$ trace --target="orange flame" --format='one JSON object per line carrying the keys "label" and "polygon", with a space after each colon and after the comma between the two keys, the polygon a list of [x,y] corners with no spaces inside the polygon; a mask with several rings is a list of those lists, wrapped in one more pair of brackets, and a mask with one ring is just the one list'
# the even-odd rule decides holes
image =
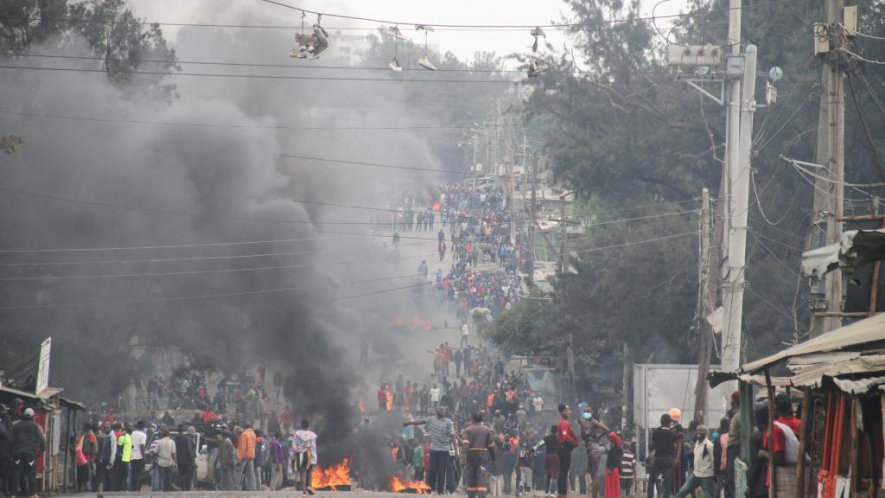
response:
{"label": "orange flame", "polygon": [[426,494],[432,489],[423,481],[416,481],[405,479],[401,479],[395,475],[388,484],[391,491],[398,493],[408,490],[412,490],[420,494]]}
{"label": "orange flame", "polygon": [[340,464],[330,467],[325,468],[315,467],[312,474],[312,480],[311,484],[314,489],[329,488],[336,490],[340,487],[351,486],[350,475],[350,463],[349,459],[344,459]]}
{"label": "orange flame", "polygon": [[361,414],[365,414],[367,411],[364,401],[365,400],[361,397],[360,396],[359,403],[359,409]]}
{"label": "orange flame", "polygon": [[392,411],[393,409],[394,401],[394,397],[392,392],[388,391],[386,391],[386,405],[387,411]]}
{"label": "orange flame", "polygon": [[436,212],[440,211],[441,206],[440,202],[435,202],[433,205],[432,209]]}
{"label": "orange flame", "polygon": [[394,324],[397,325],[403,325],[403,318],[399,315],[394,315]]}

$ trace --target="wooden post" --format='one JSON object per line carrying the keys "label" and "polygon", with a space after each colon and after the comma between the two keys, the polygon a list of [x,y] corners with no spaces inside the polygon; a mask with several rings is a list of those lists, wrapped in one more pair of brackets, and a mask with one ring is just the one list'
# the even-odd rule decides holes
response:
{"label": "wooden post", "polygon": [[[768,469],[769,471],[769,498],[777,498],[777,483],[776,479],[777,475],[773,447],[773,426],[775,415],[774,401],[775,395],[775,390],[771,380],[769,369],[765,368],[764,372],[768,397],[768,406],[769,418],[768,423],[769,445],[769,452],[770,456]],[[744,422],[743,426],[747,426]]]}
{"label": "wooden post", "polygon": [[859,405],[859,400],[855,398],[851,400],[851,407],[850,414],[851,418],[850,423],[851,453],[849,457],[850,467],[850,496],[854,497],[857,496],[858,484],[860,477],[860,465],[858,437],[857,417],[862,409]]}
{"label": "wooden post", "polygon": [[802,404],[802,414],[799,439],[799,445],[797,467],[797,498],[805,498],[806,494],[805,480],[806,468],[804,456],[808,445],[809,432],[813,426],[810,419],[811,404],[810,399],[811,389],[807,388],[804,392]]}

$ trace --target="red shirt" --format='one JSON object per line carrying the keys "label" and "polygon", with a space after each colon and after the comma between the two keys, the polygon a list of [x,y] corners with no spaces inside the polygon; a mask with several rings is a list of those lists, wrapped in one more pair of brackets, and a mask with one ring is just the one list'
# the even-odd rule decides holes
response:
{"label": "red shirt", "polygon": [[[792,429],[798,440],[800,434],[801,424],[801,420],[794,417],[779,417],[775,419],[775,423],[773,429],[773,444],[775,453],[785,451],[785,435],[783,429],[776,424],[779,423],[785,425],[791,429]],[[768,439],[766,434],[763,445],[765,449],[768,449]]]}
{"label": "red shirt", "polygon": [[561,418],[558,425],[558,437],[560,443],[569,443],[573,449],[578,447],[580,443],[575,434],[569,421],[565,418]]}
{"label": "red shirt", "polygon": [[285,426],[286,425],[292,425],[292,418],[291,413],[287,410],[286,410],[281,413],[280,418],[280,423]]}

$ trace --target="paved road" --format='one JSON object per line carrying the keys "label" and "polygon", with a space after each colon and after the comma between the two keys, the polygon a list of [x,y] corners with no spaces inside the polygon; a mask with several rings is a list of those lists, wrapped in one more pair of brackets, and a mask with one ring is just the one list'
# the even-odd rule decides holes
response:
{"label": "paved road", "polygon": [[[258,491],[254,492],[236,491],[201,491],[179,492],[156,492],[145,491],[140,493],[107,493],[96,495],[100,497],[109,498],[113,497],[126,498],[168,497],[173,498],[226,498],[249,497],[290,498],[301,498],[305,495],[298,491]],[[415,496],[415,494],[400,494],[389,492],[377,492],[357,490],[358,491],[318,492],[313,496],[325,498],[352,498],[359,497],[374,498],[403,497]],[[92,492],[87,494],[71,495],[60,494],[52,496],[61,497],[81,498],[85,496],[91,496]],[[454,496],[467,496],[459,493]]]}

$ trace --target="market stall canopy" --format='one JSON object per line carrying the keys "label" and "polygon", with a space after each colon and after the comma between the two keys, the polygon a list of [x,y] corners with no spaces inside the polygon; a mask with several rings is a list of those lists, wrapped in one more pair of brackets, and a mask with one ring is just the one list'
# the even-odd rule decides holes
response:
{"label": "market stall canopy", "polygon": [[804,276],[821,278],[825,274],[836,269],[842,269],[852,280],[856,270],[876,261],[885,259],[885,229],[878,230],[854,230],[843,233],[840,242],[802,253],[802,268]]}
{"label": "market stall canopy", "polygon": [[737,374],[754,373],[794,357],[830,352],[859,352],[866,351],[870,352],[885,347],[885,313],[872,317],[835,330],[767,357],[745,364]]}

